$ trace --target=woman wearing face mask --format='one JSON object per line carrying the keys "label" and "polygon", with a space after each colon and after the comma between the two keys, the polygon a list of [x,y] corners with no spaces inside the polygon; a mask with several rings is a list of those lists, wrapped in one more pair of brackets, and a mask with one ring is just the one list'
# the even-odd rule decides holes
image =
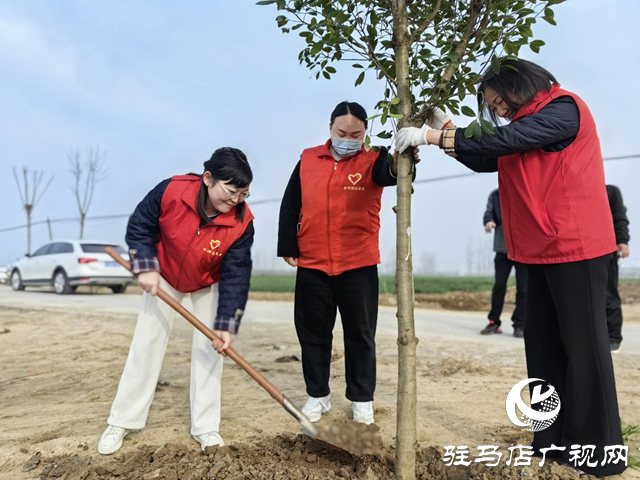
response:
{"label": "woman wearing face mask", "polygon": [[[509,259],[529,265],[524,334],[529,378],[542,379],[556,388],[561,401],[560,415],[551,426],[534,434],[533,447],[538,452],[553,445],[565,450],[546,453],[560,455],[565,462],[570,462],[572,445],[595,445],[595,453],[579,468],[592,475],[620,474],[625,468],[624,463],[604,464],[606,446],[623,445],[612,361],[609,346],[606,317],[607,262],[610,254],[617,249],[605,183],[602,157],[595,123],[587,106],[577,95],[562,89],[554,77],[542,67],[524,60],[504,60],[498,74],[487,73],[479,86],[479,95],[495,124],[499,117],[509,120],[510,124],[496,127],[493,135],[483,135],[480,140],[465,137],[463,128],[456,129],[443,111],[435,111],[428,123],[434,130],[401,129],[395,143],[400,151],[411,145],[437,145],[470,169],[479,172],[498,172],[502,218]],[[532,397],[536,384],[531,384]]]}
{"label": "woman wearing face mask", "polygon": [[278,255],[297,270],[295,297],[295,324],[302,351],[303,373],[309,398],[302,411],[314,423],[331,408],[329,384],[333,330],[338,308],[343,322],[346,371],[346,397],[353,402],[353,420],[368,424],[374,421],[372,404],[376,380],[375,336],[378,306],[378,281],[377,266],[380,262],[378,235],[383,187],[396,185],[396,166],[388,163],[386,149],[364,151],[363,144],[367,123],[367,113],[358,103],[342,102],[332,112],[330,122],[330,138],[325,144],[305,150],[291,177],[282,201],[279,222]]}

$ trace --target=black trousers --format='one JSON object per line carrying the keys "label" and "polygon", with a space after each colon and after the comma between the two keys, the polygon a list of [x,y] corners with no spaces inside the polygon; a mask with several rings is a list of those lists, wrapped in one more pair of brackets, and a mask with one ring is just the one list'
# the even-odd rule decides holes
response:
{"label": "black trousers", "polygon": [[295,292],[295,324],[298,338],[302,348],[302,363],[307,392],[312,397],[323,397],[330,393],[329,383],[333,332],[338,308],[342,319],[344,335],[346,375],[346,396],[349,400],[359,402],[372,401],[376,384],[376,366],[375,337],[378,309],[378,280],[377,265],[353,270],[335,276],[330,276],[320,271],[298,267]]}
{"label": "black trousers", "polygon": [[610,257],[608,265],[608,275],[606,305],[609,340],[612,342],[621,343],[623,338],[621,332],[623,320],[620,295],[618,289],[619,272],[618,259],[618,255],[615,251]]}
{"label": "black trousers", "polygon": [[513,328],[524,328],[525,320],[525,306],[527,283],[527,265],[515,262],[508,259],[507,254],[503,253],[497,252],[494,259],[495,271],[495,282],[492,290],[491,307],[488,317],[499,325],[501,324],[500,316],[502,314],[509,276],[513,267],[515,267],[516,273],[516,305],[512,317]]}
{"label": "black trousers", "polygon": [[611,259],[608,255],[585,261],[547,265],[528,265],[528,285],[524,336],[529,378],[537,378],[547,381],[557,389],[561,402],[561,408],[558,418],[549,428],[534,434],[533,447],[537,450],[555,445],[567,447],[561,456],[565,462],[569,462],[571,445],[596,445],[594,459],[599,461],[598,466],[590,467],[585,464],[579,467],[587,473],[597,475],[620,474],[625,468],[624,464],[600,466],[604,456],[604,446],[623,445],[613,367],[610,351],[606,321],[606,293],[608,265]]}

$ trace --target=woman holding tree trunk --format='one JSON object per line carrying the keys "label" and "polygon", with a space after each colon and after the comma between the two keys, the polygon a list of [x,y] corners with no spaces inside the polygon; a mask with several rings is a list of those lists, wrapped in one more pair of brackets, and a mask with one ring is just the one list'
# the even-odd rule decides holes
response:
{"label": "woman holding tree trunk", "polygon": [[295,293],[295,326],[302,349],[303,373],[309,398],[302,411],[314,423],[331,408],[329,381],[333,333],[337,311],[341,314],[344,333],[347,397],[353,404],[353,420],[367,424],[374,423],[373,399],[376,382],[375,336],[378,310],[378,277],[377,266],[380,262],[378,235],[380,224],[379,216],[383,187],[396,185],[396,164],[389,165],[387,149],[383,148],[366,150],[363,146],[367,125],[367,114],[362,106],[353,102],[341,102],[334,110],[330,119],[330,138],[325,144],[304,150],[287,186],[280,209],[278,245],[278,255],[297,270]]}
{"label": "woman holding tree trunk", "polygon": [[529,264],[524,334],[529,378],[543,379],[557,389],[561,402],[559,417],[551,426],[534,434],[533,446],[536,452],[554,445],[565,449],[557,454],[569,464],[572,445],[595,445],[591,461],[579,467],[587,473],[598,475],[620,474],[626,467],[623,463],[603,465],[606,446],[623,445],[612,360],[609,347],[606,318],[607,261],[617,248],[605,185],[603,163],[595,123],[587,106],[578,96],[561,88],[554,76],[540,66],[524,60],[503,60],[499,72],[486,73],[478,89],[478,95],[495,124],[506,118],[511,123],[495,127],[493,135],[465,138],[465,128],[456,128],[442,110],[433,110],[427,123],[432,129],[424,131],[413,127],[401,129],[395,138],[398,150],[425,144],[438,146],[465,166],[477,172],[498,172],[500,197],[508,255],[512,261]]}

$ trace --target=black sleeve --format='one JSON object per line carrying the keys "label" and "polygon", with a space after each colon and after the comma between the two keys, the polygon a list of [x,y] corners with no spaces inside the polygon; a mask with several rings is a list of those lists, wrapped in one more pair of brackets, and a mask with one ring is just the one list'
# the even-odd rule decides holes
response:
{"label": "black sleeve", "polygon": [[472,137],[468,139],[464,136],[464,128],[457,128],[455,139],[455,152],[462,157],[500,157],[540,149],[548,149],[548,151],[559,151],[560,149],[553,148],[555,144],[562,144],[564,148],[574,140],[579,130],[580,119],[579,110],[573,99],[569,97],[561,97],[549,103],[536,114],[530,115],[506,125],[495,127],[493,135],[483,134],[479,141]]}
{"label": "black sleeve", "polygon": [[300,173],[300,162],[298,162],[292,174],[284,194],[280,208],[277,253],[278,257],[291,257],[298,258],[299,252],[297,241],[298,224],[302,205],[302,199]]}
{"label": "black sleeve", "polygon": [[159,241],[160,234],[159,221],[161,214],[161,205],[163,194],[172,179],[167,179],[158,184],[155,188],[151,190],[137,206],[128,223],[125,239],[129,247],[132,262],[144,264],[148,262],[152,263],[157,256],[157,245]]}
{"label": "black sleeve", "polygon": [[483,173],[489,173],[498,171],[498,158],[483,158],[473,157],[457,156],[456,160],[470,169],[476,172]]}
{"label": "black sleeve", "polygon": [[394,177],[391,172],[391,168],[388,162],[388,150],[384,147],[380,147],[380,151],[372,170],[372,177],[374,182],[378,185],[384,187],[397,185],[397,177]]}
{"label": "black sleeve", "polygon": [[483,225],[485,225],[489,222],[491,221],[497,223],[495,214],[494,210],[493,193],[493,191],[489,196],[486,209],[484,214],[483,217]]}
{"label": "black sleeve", "polygon": [[251,247],[254,240],[254,230],[253,221],[251,221],[243,234],[229,249],[223,258],[219,282],[218,308],[214,328],[218,330],[230,331],[232,333],[237,333],[247,302],[252,268]]}
{"label": "black sleeve", "polygon": [[613,220],[617,244],[628,244],[630,240],[630,237],[628,225],[630,223],[626,214],[627,209],[625,207],[621,193],[618,187],[611,185],[607,185],[607,192]]}

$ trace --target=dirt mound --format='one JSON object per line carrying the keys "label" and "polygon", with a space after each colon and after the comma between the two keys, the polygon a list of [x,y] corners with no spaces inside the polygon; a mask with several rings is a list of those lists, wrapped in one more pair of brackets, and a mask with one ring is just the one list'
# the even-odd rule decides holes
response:
{"label": "dirt mound", "polygon": [[[145,446],[134,452],[107,457],[94,458],[78,455],[46,459],[42,459],[39,466],[40,472],[33,471],[34,478],[45,479],[103,480],[116,478],[125,480],[134,479],[200,480],[206,479],[243,480],[300,480],[345,479],[380,480],[393,478],[394,450],[388,447],[378,456],[355,456],[339,451],[326,448],[320,443],[301,435],[295,436],[275,436],[256,444],[239,444],[222,447],[211,447],[202,452],[196,447],[177,445],[167,445],[159,447]],[[428,447],[417,452],[417,473],[419,479],[442,479],[446,480],[479,479],[519,479],[524,475],[533,479],[548,480],[578,479],[578,474],[570,468],[549,463],[542,467],[509,467],[503,464],[493,469],[477,462],[468,467],[444,465],[442,448]]]}

